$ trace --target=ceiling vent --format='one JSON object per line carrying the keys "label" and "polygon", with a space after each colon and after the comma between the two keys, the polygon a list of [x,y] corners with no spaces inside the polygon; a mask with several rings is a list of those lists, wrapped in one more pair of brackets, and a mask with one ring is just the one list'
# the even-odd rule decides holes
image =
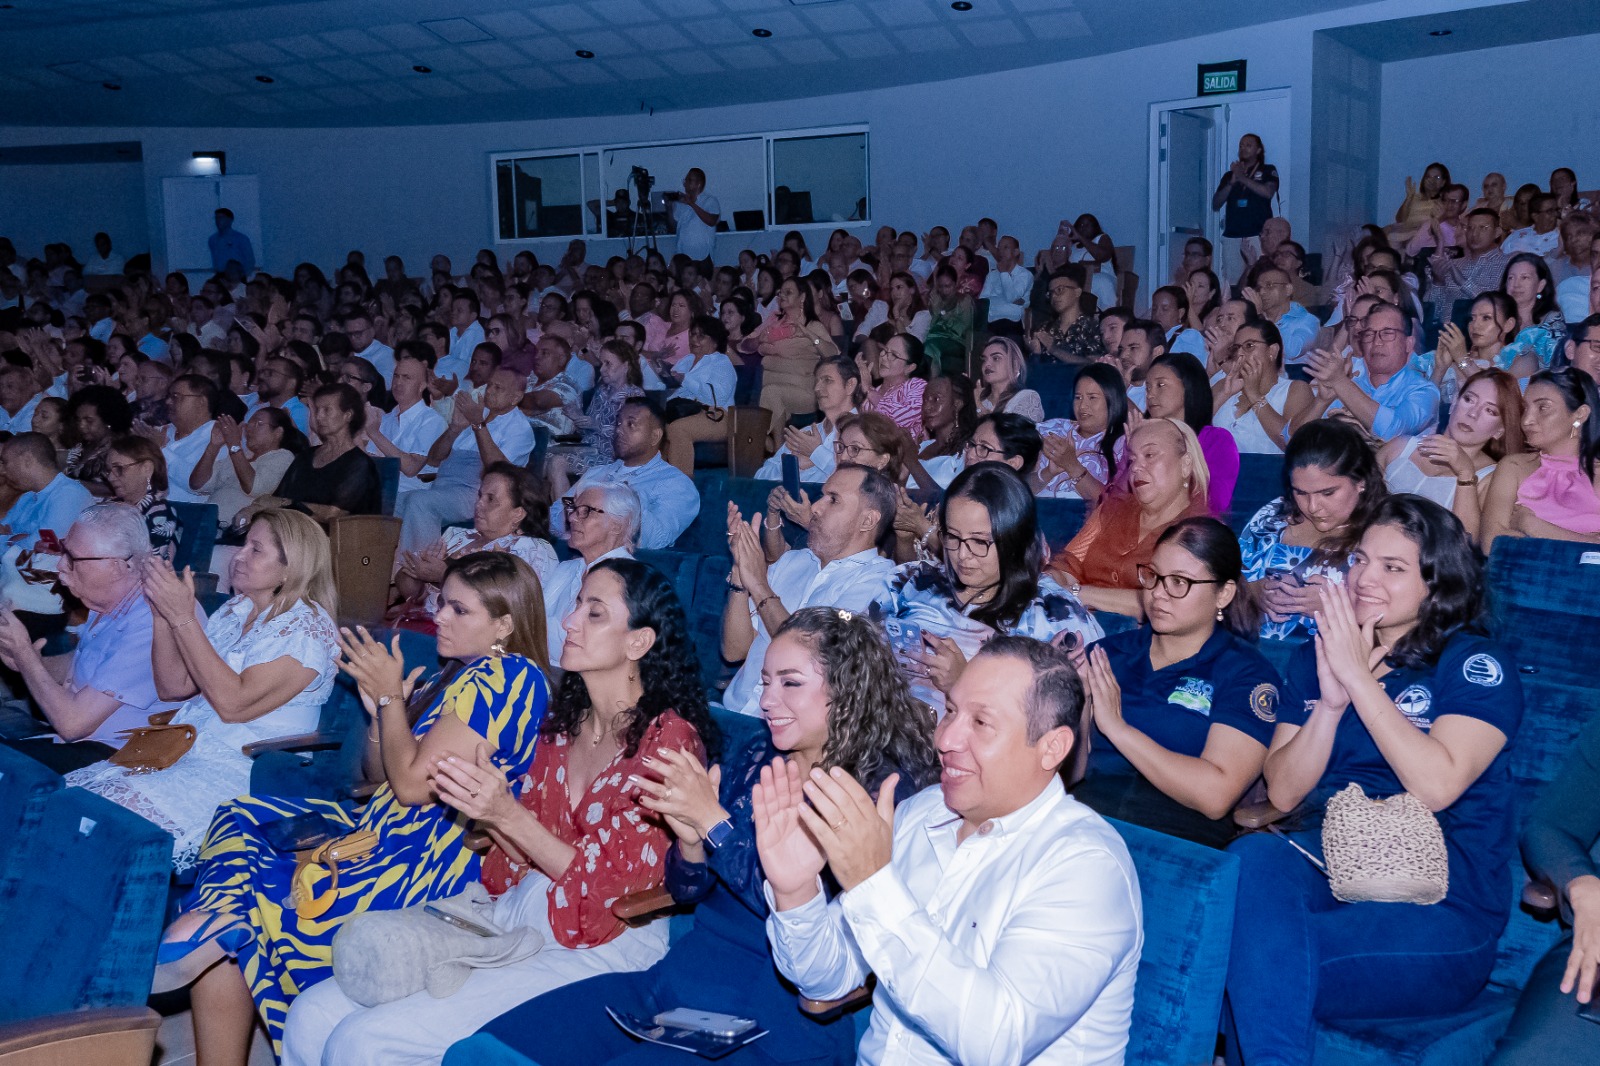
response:
{"label": "ceiling vent", "polygon": [[448,44],[456,45],[495,40],[494,36],[467,18],[448,18],[423,21],[418,25]]}

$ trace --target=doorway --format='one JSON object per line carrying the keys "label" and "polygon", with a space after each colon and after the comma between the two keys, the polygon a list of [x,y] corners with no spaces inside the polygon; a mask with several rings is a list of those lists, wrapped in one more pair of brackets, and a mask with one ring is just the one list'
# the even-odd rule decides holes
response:
{"label": "doorway", "polygon": [[1290,94],[1287,88],[1237,94],[1223,99],[1203,98],[1152,104],[1150,136],[1150,216],[1148,254],[1150,279],[1145,295],[1171,282],[1189,238],[1204,237],[1217,246],[1221,237],[1221,214],[1211,208],[1211,198],[1223,173],[1235,157],[1238,138],[1249,132],[1261,136],[1270,162],[1278,169],[1280,182],[1279,199],[1274,205],[1274,214],[1287,214],[1293,186],[1290,164]]}

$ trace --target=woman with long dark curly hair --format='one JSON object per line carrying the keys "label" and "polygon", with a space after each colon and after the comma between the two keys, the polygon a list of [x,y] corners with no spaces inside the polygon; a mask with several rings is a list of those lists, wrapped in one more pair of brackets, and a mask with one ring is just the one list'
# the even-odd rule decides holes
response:
{"label": "woman with long dark curly hair", "polygon": [[[912,698],[902,673],[877,626],[861,614],[813,606],[795,612],[776,633],[763,661],[761,712],[769,728],[707,772],[680,756],[655,760],[651,777],[636,782],[646,794],[643,803],[662,814],[677,838],[668,856],[667,886],[676,902],[697,904],[694,929],[676,941],[662,961],[644,973],[601,976],[542,996],[502,1016],[452,1051],[448,1061],[481,1061],[474,1051],[510,1047],[538,1062],[588,1066],[636,1056],[638,1045],[608,1019],[606,1008],[643,1017],[688,1003],[759,1019],[769,1035],[754,1047],[782,1048],[785,1062],[822,1064],[854,1061],[855,1030],[850,1018],[817,1023],[797,1011],[794,990],[778,979],[766,941],[764,878],[755,846],[750,793],[759,776],[782,753],[808,773],[814,768],[846,770],[872,793],[892,774],[900,774],[895,797],[900,803],[939,777],[931,712]],[[741,1048],[721,1062],[769,1061],[758,1052]]]}
{"label": "woman with long dark curly hair", "polygon": [[285,1064],[436,1064],[450,1043],[517,1004],[562,985],[598,974],[642,969],[658,960],[667,948],[666,922],[629,929],[610,910],[615,899],[661,885],[670,836],[665,825],[646,806],[635,782],[663,760],[699,767],[715,734],[682,606],[667,579],[645,564],[628,559],[603,561],[591,570],[565,623],[564,676],[543,720],[532,766],[516,784],[481,751],[474,761],[452,756],[434,763],[429,780],[440,801],[487,832],[493,844],[483,861],[482,883],[496,898],[492,920],[503,929],[530,926],[541,933],[544,946],[528,959],[472,973],[459,991],[443,999],[421,992],[375,1007],[359,1008],[337,989],[319,990],[297,1004],[285,1035]]}
{"label": "woman with long dark curly hair", "polygon": [[[1479,994],[1488,979],[1511,904],[1510,866],[1515,853],[1514,787],[1508,750],[1523,713],[1516,666],[1485,633],[1483,562],[1458,518],[1431,500],[1396,494],[1379,503],[1356,548],[1346,584],[1323,589],[1315,644],[1302,646],[1290,662],[1264,775],[1272,807],[1289,812],[1286,837],[1258,833],[1236,840],[1229,849],[1241,858],[1240,884],[1227,986],[1237,1047],[1244,1062],[1309,1062],[1316,1021],[1427,1016],[1456,1011]],[[1443,898],[1426,907],[1338,899],[1327,876],[1305,859],[1322,849],[1322,815],[1331,797],[1353,785],[1373,801],[1404,793],[1435,820],[1447,854]],[[1384,980],[1373,982],[1373,959],[1381,956]]]}

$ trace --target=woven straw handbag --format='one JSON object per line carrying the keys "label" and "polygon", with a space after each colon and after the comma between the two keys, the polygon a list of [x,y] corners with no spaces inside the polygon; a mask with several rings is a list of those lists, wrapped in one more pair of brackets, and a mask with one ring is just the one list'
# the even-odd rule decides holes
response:
{"label": "woven straw handbag", "polygon": [[1418,797],[1404,792],[1380,800],[1369,799],[1359,785],[1350,784],[1329,800],[1323,830],[1323,848],[1327,871],[1334,897],[1347,902],[1399,902],[1429,905],[1442,901],[1448,892],[1448,857],[1442,830],[1436,817]]}

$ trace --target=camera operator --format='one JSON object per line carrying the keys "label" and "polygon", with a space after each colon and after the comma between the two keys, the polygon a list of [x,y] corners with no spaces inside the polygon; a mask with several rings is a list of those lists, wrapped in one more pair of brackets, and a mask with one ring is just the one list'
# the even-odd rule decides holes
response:
{"label": "camera operator", "polygon": [[720,217],[720,206],[716,198],[704,194],[706,176],[700,168],[691,168],[683,178],[683,193],[674,195],[671,210],[677,236],[677,251],[702,265],[702,274],[708,277],[714,268],[711,261],[717,225]]}

